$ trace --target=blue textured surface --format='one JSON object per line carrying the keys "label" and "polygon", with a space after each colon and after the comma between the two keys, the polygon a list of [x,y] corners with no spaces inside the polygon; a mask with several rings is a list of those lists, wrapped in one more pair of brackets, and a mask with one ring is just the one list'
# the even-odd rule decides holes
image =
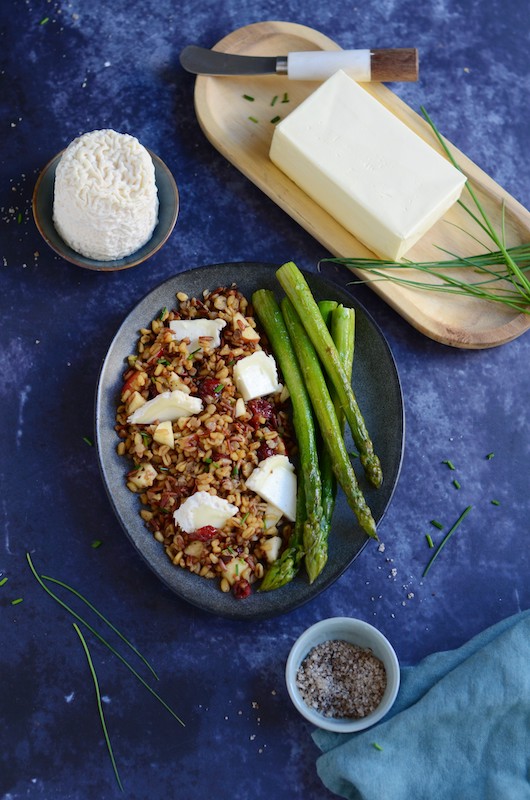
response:
{"label": "blue textured surface", "polygon": [[[291,643],[304,628],[325,616],[356,615],[378,626],[392,641],[403,663],[414,664],[427,653],[458,646],[485,627],[529,605],[529,571],[530,339],[527,335],[497,349],[475,352],[453,350],[425,339],[366,288],[355,292],[385,333],[394,352],[403,385],[407,418],[407,443],[400,483],[380,530],[384,553],[371,544],[333,587],[300,610],[257,624],[224,621],[196,610],[170,593],[135,554],[112,513],[98,470],[95,453],[82,438],[92,436],[95,383],[102,360],[122,318],[145,293],[180,270],[214,262],[296,260],[304,269],[315,269],[323,248],[216,152],[200,132],[193,110],[193,78],[179,69],[178,53],[189,42],[209,46],[240,26],[265,19],[285,19],[315,27],[346,47],[418,46],[421,81],[392,88],[416,110],[424,103],[445,135],[524,205],[530,207],[529,9],[518,0],[442,0],[420,4],[415,0],[389,0],[365,5],[338,0],[325,7],[315,0],[236,0],[192,2],[111,2],[3,2],[0,26],[1,92],[0,268],[1,272],[3,444],[0,503],[0,576],[9,579],[0,589],[0,798],[108,799],[119,795],[106,752],[86,660],[68,615],[48,598],[30,575],[24,553],[31,551],[38,571],[69,581],[95,601],[153,662],[161,676],[157,688],[187,723],[182,729],[105,649],[89,636],[113,746],[128,798],[249,798],[331,798],[317,778],[311,729],[289,705],[282,672]],[[51,157],[79,133],[105,126],[132,133],[166,162],[177,180],[182,205],[175,231],[165,247],[146,264],[124,272],[96,274],[65,263],[43,244],[31,218],[31,195],[38,173]],[[469,503],[474,509],[423,582],[420,575],[430,554],[424,539],[434,517],[450,525]],[[441,462],[454,461],[455,474]]]}

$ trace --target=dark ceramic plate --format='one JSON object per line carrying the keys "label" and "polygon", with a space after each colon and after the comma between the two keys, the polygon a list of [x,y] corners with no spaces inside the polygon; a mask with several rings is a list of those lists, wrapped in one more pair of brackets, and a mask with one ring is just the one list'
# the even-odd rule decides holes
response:
{"label": "dark ceramic plate", "polygon": [[61,257],[78,266],[99,271],[115,271],[129,268],[144,262],[158,251],[168,239],[175,225],[179,208],[179,195],[175,181],[169,169],[160,158],[148,150],[153,161],[159,202],[158,222],[149,241],[138,250],[127,257],[112,261],[101,261],[88,258],[76,252],[67,245],[58,233],[53,222],[53,203],[55,174],[62,152],[56,155],[44,168],[37,181],[33,195],[33,213],[37,228],[48,245]]}
{"label": "dark ceramic plate", "polygon": [[[137,550],[160,579],[179,596],[202,609],[221,616],[238,619],[260,619],[287,612],[309,601],[333,583],[350,565],[368,541],[339,489],[333,521],[328,562],[322,575],[310,586],[302,570],[293,582],[273,592],[255,593],[241,601],[220,591],[217,581],[203,579],[171,564],[162,547],[146,528],[139,514],[139,498],[126,488],[127,461],[116,453],[118,439],[114,430],[115,416],[127,356],[135,352],[138,330],[157,316],[163,307],[175,307],[177,292],[182,291],[191,296],[201,296],[204,290],[235,283],[248,299],[257,288],[269,288],[280,294],[275,272],[278,267],[270,264],[241,262],[200,267],[177,275],[150,292],[128,315],[117,332],[102,366],[96,397],[96,432],[98,456],[104,482],[113,507],[127,535]],[[376,522],[380,522],[389,504],[400,472],[404,443],[404,414],[401,389],[394,359],[383,335],[374,322],[349,293],[320,276],[305,273],[317,300],[334,299],[356,309],[356,334],[353,385],[384,471],[384,483],[378,490],[369,487],[360,475],[359,479]],[[354,446],[347,441],[348,449]]]}

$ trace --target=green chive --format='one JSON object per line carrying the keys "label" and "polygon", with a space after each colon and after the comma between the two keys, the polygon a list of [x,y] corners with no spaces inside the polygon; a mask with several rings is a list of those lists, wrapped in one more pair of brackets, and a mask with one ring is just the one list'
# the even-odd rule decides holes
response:
{"label": "green chive", "polygon": [[244,516],[243,516],[241,520],[241,524],[245,524],[244,523],[248,517],[250,512],[246,512]]}
{"label": "green chive", "polygon": [[21,212],[19,212],[17,216],[17,221],[19,225],[22,221],[23,217]]}
{"label": "green chive", "polygon": [[243,94],[243,98],[247,100],[248,101],[252,102],[256,99],[254,97],[246,94]]}
{"label": "green chive", "polygon": [[440,530],[442,530],[444,526],[442,526],[444,525],[435,519],[434,519],[430,521],[430,524],[434,526],[436,528]]}
{"label": "green chive", "polygon": [[220,383],[213,389],[214,393],[218,394],[223,391],[224,385],[224,384]]}
{"label": "green chive", "polygon": [[358,458],[359,456],[359,454],[358,453],[354,451],[350,451],[348,454],[350,458]]}
{"label": "green chive", "polygon": [[162,365],[164,366],[168,366],[170,365],[170,361],[165,358],[161,358],[157,360],[157,363]]}
{"label": "green chive", "polygon": [[494,452],[491,452],[487,454],[486,457],[487,460],[491,460],[494,456],[495,455]]}
{"label": "green chive", "polygon": [[93,549],[97,549],[98,548],[102,545],[102,541],[97,539],[92,541],[91,546]]}
{"label": "green chive", "polygon": [[490,501],[492,505],[498,506],[500,505],[500,501],[494,499]]}
{"label": "green chive", "polygon": [[89,669],[93,680],[95,689],[98,709],[101,724],[116,780],[121,791],[124,791],[119,775],[110,740],[106,725],[97,675],[93,663],[85,638],[76,623],[72,624],[81,641],[89,665]]}
{"label": "green chive", "polygon": [[23,602],[23,598],[17,598],[11,601],[11,605],[17,605]]}
{"label": "green chive", "polygon": [[87,445],[92,446],[94,445],[93,440],[88,437],[85,436],[84,438],[83,436],[83,440]]}
{"label": "green chive", "polygon": [[45,17],[42,19],[41,20],[39,24],[41,25],[45,25],[49,20],[49,17]]}
{"label": "green chive", "polygon": [[286,103],[290,102],[287,92],[285,92],[281,101],[282,103]]}
{"label": "green chive", "polygon": [[167,313],[168,311],[167,307],[163,307],[158,318],[160,319],[158,320],[162,320]]}
{"label": "green chive", "polygon": [[373,742],[373,746],[376,750],[381,751],[383,751],[383,749],[377,742]]}
{"label": "green chive", "polygon": [[271,119],[270,122],[273,124],[275,124],[281,120],[281,117],[278,115],[277,115]]}
{"label": "green chive", "polygon": [[461,487],[461,485],[457,479],[454,479],[452,482],[454,486],[456,489],[460,489]]}
{"label": "green chive", "polygon": [[211,464],[213,460],[211,457],[208,457],[203,459],[204,463],[209,464]]}
{"label": "green chive", "polygon": [[[71,587],[57,580],[47,576],[39,576],[35,569],[29,553],[26,553],[27,560],[34,577],[47,594],[53,598],[56,602],[90,630],[92,634],[114,654],[129,670],[140,682],[183,727],[185,724],[170,707],[142,677],[126,659],[100,634],[85,620],[55,594],[45,585],[44,580],[51,581],[60,585],[72,592],[90,607],[107,625],[112,628],[135,653],[147,664],[147,661],[138,652],[106,618],[79,593]],[[156,675],[150,666],[148,664],[150,670]]]}
{"label": "green chive", "polygon": [[432,538],[430,534],[426,534],[426,538],[429,548],[433,548],[434,546],[434,544]]}
{"label": "green chive", "polygon": [[189,359],[193,358],[194,355],[201,350],[200,346],[199,348],[196,348],[195,350],[188,354],[187,359]]}
{"label": "green chive", "polygon": [[249,116],[248,119],[253,122],[256,123],[258,123],[258,119],[253,116]]}
{"label": "green chive", "polygon": [[442,463],[446,465],[447,465],[450,470],[455,470],[455,467],[453,463],[449,460],[442,460]]}
{"label": "green chive", "polygon": [[5,585],[7,583],[8,579],[7,575],[0,580],[0,587]]}
{"label": "green chive", "polygon": [[443,548],[452,535],[471,510],[473,506],[468,506],[462,513],[458,519],[454,524],[440,543],[429,561],[421,577],[426,577],[432,565]]}
{"label": "green chive", "polygon": [[270,105],[273,106],[275,105],[278,99],[278,95],[275,95],[272,99]]}
{"label": "green chive", "polygon": [[238,477],[239,473],[239,468],[236,463],[236,465],[234,465],[232,472],[232,477]]}

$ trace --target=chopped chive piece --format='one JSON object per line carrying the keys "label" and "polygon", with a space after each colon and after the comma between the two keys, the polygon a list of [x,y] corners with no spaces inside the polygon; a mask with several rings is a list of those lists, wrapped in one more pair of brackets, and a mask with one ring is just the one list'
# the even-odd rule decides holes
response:
{"label": "chopped chive piece", "polygon": [[461,487],[461,485],[457,479],[454,479],[452,482],[454,486],[456,489],[460,489]]}
{"label": "chopped chive piece", "polygon": [[223,390],[224,386],[224,384],[220,383],[215,387],[214,386],[214,390],[213,390],[215,394],[219,394]]}
{"label": "chopped chive piece", "polygon": [[11,605],[17,605],[23,602],[23,598],[17,598],[11,601]]}
{"label": "chopped chive piece", "polygon": [[278,95],[275,95],[272,99],[270,105],[273,106],[275,105],[278,99]]}
{"label": "chopped chive piece", "polygon": [[241,524],[245,524],[244,523],[249,515],[250,512],[246,512],[244,516],[243,516],[241,520]]}
{"label": "chopped chive piece", "polygon": [[147,434],[144,432],[142,432],[141,435],[144,445],[145,446],[147,447],[149,444],[151,440],[151,437]]}
{"label": "chopped chive piece", "polygon": [[227,364],[227,366],[230,366],[234,364],[235,362],[236,364],[236,359],[231,359]]}
{"label": "chopped chive piece", "polygon": [[7,575],[0,580],[0,587],[5,585],[7,583],[8,579]]}
{"label": "chopped chive piece", "polygon": [[286,103],[290,102],[287,92],[285,92],[281,101],[282,103]]}
{"label": "chopped chive piece", "polygon": [[161,310],[159,317],[160,320],[162,320],[165,315],[168,311],[167,307],[163,307]]}
{"label": "chopped chive piece", "polygon": [[102,541],[97,539],[92,541],[91,546],[93,549],[97,549],[98,548],[102,545]]}
{"label": "chopped chive piece", "polygon": [[243,98],[248,101],[252,102],[256,99],[254,97],[246,94],[243,94]]}
{"label": "chopped chive piece", "polygon": [[42,19],[41,20],[39,24],[41,25],[45,25],[49,20],[49,17],[45,17]]}
{"label": "chopped chive piece", "polygon": [[349,451],[348,456],[349,454],[350,458],[358,458],[359,456],[359,454],[357,452],[353,451]]}
{"label": "chopped chive piece", "polygon": [[83,436],[83,440],[87,445],[92,446],[94,444],[91,438],[85,436],[84,438]]}
{"label": "chopped chive piece", "polygon": [[426,534],[426,538],[429,548],[433,548],[434,546],[434,544],[432,538],[430,534]]}
{"label": "chopped chive piece", "polygon": [[273,124],[275,124],[281,120],[281,117],[278,115],[277,115],[271,119],[270,122]]}
{"label": "chopped chive piece", "polygon": [[232,477],[235,478],[239,476],[239,468],[237,464],[233,466],[232,473]]}
{"label": "chopped chive piece", "polygon": [[121,791],[124,791],[119,775],[106,725],[97,675],[93,663],[86,641],[81,631],[76,623],[72,624],[81,641],[88,663],[90,672],[93,680],[96,696],[99,715],[109,755],[117,783]]}
{"label": "chopped chive piece", "polygon": [[253,122],[256,123],[258,123],[258,119],[253,116],[249,116],[248,119]]}
{"label": "chopped chive piece", "polygon": [[486,457],[487,460],[491,460],[494,456],[495,455],[494,452],[491,452],[487,454]]}
{"label": "chopped chive piece", "polygon": [[161,358],[157,360],[157,363],[162,365],[165,366],[169,366],[170,362],[168,359],[164,358]]}
{"label": "chopped chive piece", "polygon": [[444,526],[439,522],[435,519],[434,519],[430,521],[431,525],[440,530],[442,530]]}
{"label": "chopped chive piece", "polygon": [[496,500],[497,499],[493,499],[490,501],[492,505],[498,506],[500,505],[500,501]]}
{"label": "chopped chive piece", "polygon": [[21,212],[19,212],[17,216],[17,222],[19,225],[22,221],[23,217]]}
{"label": "chopped chive piece", "polygon": [[422,577],[426,577],[432,565],[439,554],[447,542],[468,514],[472,508],[472,506],[468,506],[462,513],[458,519],[454,524],[440,543],[435,551],[432,556],[424,570]]}
{"label": "chopped chive piece", "polygon": [[188,354],[187,359],[189,359],[193,358],[194,355],[202,349],[199,347]]}
{"label": "chopped chive piece", "polygon": [[379,751],[383,751],[383,748],[376,742],[374,742],[372,743],[374,748]]}
{"label": "chopped chive piece", "polygon": [[449,460],[442,460],[442,463],[446,465],[447,465],[450,470],[455,470],[455,467],[453,463]]}
{"label": "chopped chive piece", "polygon": [[211,457],[207,457],[203,459],[204,463],[209,464],[210,464],[214,461],[213,460]]}

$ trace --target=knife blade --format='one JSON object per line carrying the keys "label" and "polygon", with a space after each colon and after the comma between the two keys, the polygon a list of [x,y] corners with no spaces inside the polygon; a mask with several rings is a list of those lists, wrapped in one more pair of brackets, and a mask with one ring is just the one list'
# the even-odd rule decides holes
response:
{"label": "knife blade", "polygon": [[406,81],[414,81],[418,79],[418,50],[413,48],[340,50],[334,51],[311,51],[291,52],[284,56],[248,56],[221,52],[189,44],[180,54],[180,63],[185,70],[192,74],[218,76],[257,75],[282,75],[293,80],[324,80],[340,69],[346,70],[351,77],[360,82],[379,81],[383,82]]}

